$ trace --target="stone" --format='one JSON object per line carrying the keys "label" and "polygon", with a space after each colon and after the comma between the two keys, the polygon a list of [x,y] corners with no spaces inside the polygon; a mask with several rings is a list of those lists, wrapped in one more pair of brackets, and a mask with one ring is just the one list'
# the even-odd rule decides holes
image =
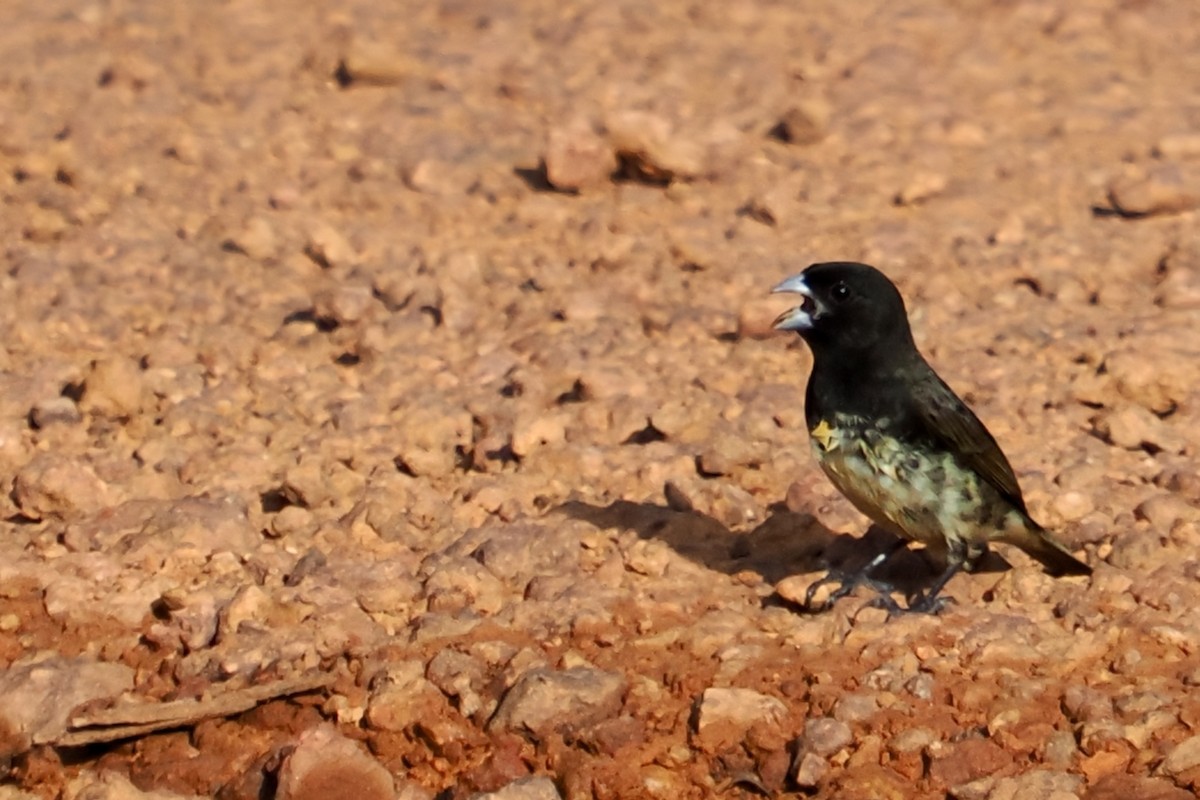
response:
{"label": "stone", "polygon": [[495,791],[474,794],[470,796],[471,800],[563,800],[554,783],[550,778],[543,776],[531,776],[516,780]]}
{"label": "stone", "polygon": [[332,502],[335,493],[329,483],[325,468],[317,459],[303,458],[300,463],[290,467],[286,470],[281,492],[287,500],[308,509],[315,509]]}
{"label": "stone", "polygon": [[930,728],[909,728],[899,732],[892,738],[888,745],[890,751],[899,755],[918,753],[939,739],[938,735]]}
{"label": "stone", "polygon": [[133,669],[122,664],[99,662],[87,657],[66,658],[53,656],[48,659],[17,661],[0,675],[0,752],[12,754],[26,751],[33,745],[52,743],[67,732],[70,716],[77,707],[87,702],[117,697],[133,688],[135,674]]}
{"label": "stone", "polygon": [[47,451],[36,456],[18,471],[14,480],[12,496],[23,515],[32,519],[60,518],[65,519],[94,513],[111,504],[114,499],[107,484],[99,478],[91,466],[75,458]]}
{"label": "stone", "polygon": [[71,227],[71,223],[63,213],[56,209],[39,206],[33,207],[26,212],[25,224],[21,231],[25,238],[35,242],[53,242],[62,238]]}
{"label": "stone", "polygon": [[472,416],[464,409],[453,409],[440,404],[423,404],[406,409],[396,433],[397,463],[401,470],[417,476],[443,476],[452,474],[459,465],[457,452],[465,452],[469,446],[472,432]]}
{"label": "stone", "polygon": [[1081,776],[1053,770],[1033,770],[1018,776],[1004,777],[997,780],[987,796],[987,800],[1078,800],[1084,782]]}
{"label": "stone", "polygon": [[601,721],[578,734],[578,741],[592,752],[609,757],[617,757],[623,752],[631,752],[633,748],[647,742],[647,729],[643,721],[629,715],[622,715],[617,717]]}
{"label": "stone", "polygon": [[225,244],[225,248],[240,252],[256,262],[267,262],[273,260],[279,253],[279,236],[271,220],[261,216],[256,216],[248,219],[242,224],[241,228],[230,235]]}
{"label": "stone", "polygon": [[1069,731],[1056,731],[1048,737],[1042,748],[1042,761],[1050,766],[1066,767],[1071,765],[1074,759],[1079,753],[1078,746],[1074,734]]}
{"label": "stone", "polygon": [[799,753],[792,771],[792,780],[802,789],[815,789],[830,771],[830,765],[826,759],[810,751],[804,751]]}
{"label": "stone", "polygon": [[1166,275],[1158,284],[1154,294],[1154,304],[1167,309],[1190,310],[1200,309],[1200,276],[1195,265],[1200,262],[1200,254],[1193,252],[1178,260],[1184,262],[1176,264],[1176,255],[1169,256],[1165,263],[1169,269]]}
{"label": "stone", "polygon": [[465,558],[438,562],[424,581],[424,591],[430,612],[450,612],[468,608],[484,615],[494,615],[502,609],[510,592],[507,586],[477,561]]}
{"label": "stone", "polygon": [[605,122],[609,140],[626,170],[632,171],[632,177],[654,182],[668,183],[674,180],[697,178],[705,171],[705,152],[699,144],[680,135],[665,118],[644,111],[625,111],[610,115]]}
{"label": "stone", "polygon": [[[1130,758],[1127,753],[1117,750],[1099,750],[1080,760],[1078,764],[1078,769],[1089,783],[1093,783],[1106,776],[1124,772],[1129,764]],[[1091,749],[1097,745],[1093,742],[1089,742],[1085,749]]]}
{"label": "stone", "polygon": [[319,319],[332,321],[340,325],[351,325],[370,319],[371,312],[382,307],[377,302],[370,286],[358,285],[340,285],[336,287],[323,289],[315,293],[313,299],[313,313]]}
{"label": "stone", "polygon": [[1196,157],[1200,156],[1200,133],[1194,132],[1184,132],[1165,135],[1153,146],[1153,153],[1159,157],[1172,159],[1179,158]]}
{"label": "stone", "polygon": [[424,157],[416,161],[404,170],[403,177],[406,184],[414,191],[436,197],[448,197],[464,194],[478,179],[477,172],[468,165],[453,160],[435,157]]}
{"label": "stone", "polygon": [[581,666],[558,671],[547,668],[537,668],[524,673],[506,694],[488,728],[496,731],[511,730],[542,739],[557,731],[581,728],[615,715],[620,707],[626,683],[621,675]]}
{"label": "stone", "polygon": [[317,524],[315,517],[311,511],[306,508],[299,506],[290,505],[283,508],[275,515],[271,522],[271,533],[280,538],[303,536],[315,532]]}
{"label": "stone", "polygon": [[691,785],[678,769],[671,769],[655,764],[643,766],[639,773],[641,777],[640,788],[645,792],[645,796],[657,800],[675,800],[685,795]]}
{"label": "stone", "polygon": [[1104,440],[1128,450],[1164,450],[1171,453],[1183,452],[1185,445],[1182,439],[1164,422],[1143,406],[1126,403],[1111,409],[1104,410],[1093,419],[1094,430]]}
{"label": "stone", "polygon": [[1165,779],[1123,774],[1112,774],[1099,779],[1090,785],[1083,800],[1196,800],[1194,793],[1173,785]]}
{"label": "stone", "polygon": [[813,98],[798,103],[785,111],[772,131],[773,136],[786,143],[803,146],[816,144],[825,138],[828,124],[832,113],[832,107],[826,100]]}
{"label": "stone", "polygon": [[[804,606],[808,588],[823,576],[814,572],[813,574],[790,575],[780,580],[774,587],[776,593],[783,599],[800,606]],[[819,604],[820,598],[814,598]]]}
{"label": "stone", "polygon": [[332,725],[322,725],[301,734],[294,749],[282,764],[278,777],[278,787],[275,795],[278,800],[393,800],[395,788],[392,777],[386,768],[366,753],[360,745],[342,735]]}
{"label": "stone", "polygon": [[1156,529],[1160,531],[1170,531],[1177,521],[1194,522],[1200,519],[1200,509],[1190,504],[1177,494],[1171,493],[1161,493],[1148,498],[1137,505],[1134,510],[1135,518],[1147,521]]}
{"label": "stone", "polygon": [[1200,734],[1184,740],[1172,748],[1167,754],[1160,767],[1162,773],[1170,777],[1178,777],[1184,773],[1200,767]]}
{"label": "stone", "polygon": [[698,742],[711,750],[718,750],[741,741],[752,727],[761,725],[776,726],[786,716],[787,706],[777,698],[744,688],[732,687],[712,687],[705,690],[700,698],[695,719],[695,732]]}
{"label": "stone", "polygon": [[848,769],[836,777],[835,784],[837,793],[831,796],[848,798],[860,798],[874,800],[911,800],[913,793],[912,781],[904,778],[893,770],[878,764],[865,764],[854,769]]}
{"label": "stone", "polygon": [[243,501],[233,495],[200,497],[186,497],[161,505],[135,532],[122,538],[117,549],[128,561],[143,555],[153,555],[160,558],[166,550],[179,555],[192,550],[199,559],[223,552],[241,556],[252,551],[262,539],[250,523],[248,510]]}
{"label": "stone", "polygon": [[1089,494],[1078,491],[1065,491],[1056,495],[1052,502],[1052,510],[1065,522],[1073,522],[1083,518],[1096,509],[1093,499]]}
{"label": "stone", "polygon": [[1012,763],[1014,757],[990,740],[973,738],[955,742],[936,742],[929,747],[930,765],[930,779],[943,786],[954,787],[971,782],[986,776],[994,775]]}
{"label": "stone", "polygon": [[1063,705],[1070,721],[1078,723],[1094,722],[1112,720],[1114,712],[1112,699],[1102,692],[1092,687],[1081,684],[1073,684],[1066,689],[1063,696]]}
{"label": "stone", "polygon": [[442,711],[443,700],[436,686],[422,676],[423,669],[420,661],[406,661],[389,665],[387,672],[374,682],[365,717],[366,722],[372,729],[384,731],[402,732],[419,722],[436,716]]}
{"label": "stone", "polygon": [[146,400],[145,379],[143,371],[135,361],[129,358],[115,356],[97,360],[84,380],[84,389],[80,404],[81,410],[87,413],[114,418],[126,419],[132,417],[141,411]]}
{"label": "stone", "polygon": [[849,725],[840,720],[826,717],[811,719],[806,722],[801,741],[804,748],[821,756],[831,756],[850,745],[853,739],[853,735]]}
{"label": "stone", "polygon": [[451,649],[445,649],[436,654],[428,664],[427,679],[448,697],[454,700],[459,711],[463,716],[470,717],[484,705],[480,692],[486,682],[486,667],[476,657]]}
{"label": "stone", "polygon": [[876,693],[856,692],[843,695],[835,705],[833,715],[835,719],[848,724],[863,722],[874,716],[879,710],[879,701]]}
{"label": "stone", "polygon": [[329,223],[318,223],[310,231],[304,247],[304,253],[319,266],[326,268],[344,268],[353,264],[357,259],[357,254],[343,235]]}
{"label": "stone", "polygon": [[[192,800],[200,800],[198,795],[180,795],[171,791],[161,790],[142,791],[128,778],[118,772],[108,771],[97,773],[89,770],[82,773],[70,782],[64,795],[64,800],[182,800],[186,797]],[[0,800],[16,800],[5,795],[0,793]]]}
{"label": "stone", "polygon": [[803,206],[802,199],[803,193],[794,186],[787,183],[765,189],[765,190],[752,196],[739,210],[739,214],[746,218],[767,226],[787,226],[800,217]]}
{"label": "stone", "polygon": [[944,174],[924,172],[915,174],[905,186],[896,193],[894,200],[896,205],[908,206],[920,204],[941,194],[946,190],[949,180]]}
{"label": "stone", "polygon": [[512,452],[521,457],[529,456],[539,449],[562,445],[566,439],[567,416],[563,414],[544,413],[535,415],[519,417],[514,425],[511,443]]}
{"label": "stone", "polygon": [[394,800],[437,800],[434,792],[415,782],[404,779],[397,779],[396,794]]}
{"label": "stone", "polygon": [[82,414],[75,401],[68,397],[60,396],[41,401],[34,405],[29,414],[31,424],[38,429],[44,429],[55,424],[71,425],[76,424],[82,420]]}
{"label": "stone", "polygon": [[1175,164],[1165,164],[1151,169],[1145,176],[1125,176],[1112,180],[1108,187],[1108,200],[1116,211],[1125,216],[1135,217],[1176,214],[1191,210],[1200,205],[1200,184],[1196,183],[1196,173],[1186,172]]}
{"label": "stone", "polygon": [[428,69],[418,60],[391,41],[359,36],[355,36],[348,44],[337,68],[336,77],[339,83],[345,86],[356,84],[372,86],[396,86],[414,78],[420,78],[427,75]]}
{"label": "stone", "polygon": [[1200,370],[1185,358],[1179,358],[1180,364],[1169,369],[1163,369],[1161,362],[1146,358],[1144,347],[1117,350],[1104,356],[1104,367],[1120,395],[1136,403],[1157,415],[1169,414],[1187,400],[1200,374]]}
{"label": "stone", "polygon": [[1022,245],[1027,239],[1027,226],[1020,215],[1010,212],[988,238],[989,243],[1010,246]]}
{"label": "stone", "polygon": [[618,166],[616,155],[608,141],[585,122],[577,122],[555,127],[550,130],[543,158],[547,181],[558,190],[576,191],[608,183]]}

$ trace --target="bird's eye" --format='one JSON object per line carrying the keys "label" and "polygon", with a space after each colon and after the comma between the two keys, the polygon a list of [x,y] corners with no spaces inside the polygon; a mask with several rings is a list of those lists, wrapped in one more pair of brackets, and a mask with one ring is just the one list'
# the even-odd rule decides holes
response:
{"label": "bird's eye", "polygon": [[849,287],[843,282],[839,282],[832,287],[831,294],[834,300],[840,303],[848,299],[851,293]]}

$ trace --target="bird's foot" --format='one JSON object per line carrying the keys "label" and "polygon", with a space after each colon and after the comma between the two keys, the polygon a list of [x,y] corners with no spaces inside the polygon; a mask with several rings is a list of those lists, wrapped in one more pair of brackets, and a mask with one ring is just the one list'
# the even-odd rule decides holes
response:
{"label": "bird's foot", "polygon": [[955,598],[946,596],[922,594],[909,602],[909,606],[906,610],[911,613],[918,613],[936,615],[940,613],[950,605],[956,603]]}
{"label": "bird's foot", "polygon": [[902,606],[893,599],[890,594],[881,594],[868,603],[870,607],[886,610],[889,618],[906,614],[920,614],[937,615],[945,610],[947,606],[956,602],[954,598],[945,596],[921,594],[909,599],[907,606]]}
{"label": "bird's foot", "polygon": [[[806,592],[803,606],[806,610],[811,612],[823,610],[829,607],[837,600],[847,595],[853,590],[854,586],[851,580],[851,575],[837,570],[830,570],[828,573],[815,581],[809,586]],[[839,584],[838,588],[832,591],[828,597],[818,606],[814,606],[814,599],[821,588],[834,583]]]}
{"label": "bird's foot", "polygon": [[[879,593],[881,598],[885,597],[889,599],[893,588],[889,584],[873,579],[863,571],[847,572],[835,568],[809,586],[805,594],[804,609],[810,612],[816,612],[826,610],[839,600],[851,594],[858,586],[865,586]],[[814,605],[814,599],[821,588],[834,583],[839,585],[818,605]]]}
{"label": "bird's foot", "polygon": [[881,592],[867,603],[865,607],[880,609],[886,611],[888,620],[892,617],[907,613],[910,609],[900,605],[890,594]]}

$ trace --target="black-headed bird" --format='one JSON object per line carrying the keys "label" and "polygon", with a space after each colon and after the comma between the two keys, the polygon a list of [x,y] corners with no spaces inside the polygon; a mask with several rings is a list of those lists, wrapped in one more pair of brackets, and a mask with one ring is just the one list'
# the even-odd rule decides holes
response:
{"label": "black-headed bird", "polygon": [[[915,346],[902,296],[892,282],[875,267],[851,262],[817,263],[778,284],[773,291],[800,294],[802,303],[777,317],[775,329],[798,332],[813,352],[813,367],[806,390],[805,413],[813,451],[825,474],[859,511],[901,540],[920,542],[942,571],[926,592],[910,600],[907,611],[938,612],[944,604],[938,593],[960,569],[974,569],[993,541],[1014,545],[1042,563],[1052,575],[1087,575],[1092,571],[1031,518],[1012,468],[992,435],[968,407],[933,370]],[[859,582],[873,583],[868,575],[890,556],[890,552],[877,555],[857,576],[842,576],[837,598],[846,594]],[[884,604],[896,611],[899,607],[885,594]]]}

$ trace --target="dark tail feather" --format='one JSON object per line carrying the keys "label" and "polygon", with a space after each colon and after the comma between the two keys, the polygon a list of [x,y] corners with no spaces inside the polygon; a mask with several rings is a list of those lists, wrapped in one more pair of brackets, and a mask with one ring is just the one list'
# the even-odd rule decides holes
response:
{"label": "dark tail feather", "polygon": [[1012,544],[1018,547],[1041,563],[1049,573],[1055,576],[1074,575],[1092,575],[1092,568],[1079,560],[1062,545],[1052,538],[1049,532],[1034,523],[1031,527],[1018,536],[1007,540]]}

